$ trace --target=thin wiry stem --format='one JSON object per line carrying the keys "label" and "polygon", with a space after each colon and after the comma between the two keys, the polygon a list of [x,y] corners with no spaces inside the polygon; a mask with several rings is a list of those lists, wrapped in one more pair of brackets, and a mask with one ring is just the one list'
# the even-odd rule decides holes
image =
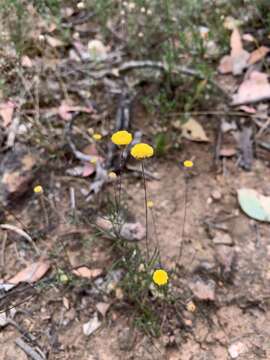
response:
{"label": "thin wiry stem", "polygon": [[159,237],[158,237],[156,224],[155,220],[154,211],[153,209],[150,209],[153,224],[155,239],[156,237],[156,246],[158,250],[158,254],[159,266],[162,267],[161,263],[160,247]]}
{"label": "thin wiry stem", "polygon": [[121,218],[120,214],[121,208],[121,200],[122,182],[122,174],[123,158],[123,154],[124,150],[122,149],[121,148],[120,159],[119,173],[118,180],[118,195],[117,197],[117,192],[115,188],[115,194],[116,212],[116,223],[117,227],[116,232],[118,237],[120,237],[121,227]]}
{"label": "thin wiry stem", "polygon": [[145,208],[145,213],[146,231],[146,244],[147,256],[147,260],[149,260],[149,250],[148,233],[148,214],[147,197],[146,181],[145,177],[144,164],[142,159],[142,172],[144,188]]}
{"label": "thin wiry stem", "polygon": [[184,176],[185,181],[184,198],[184,212],[182,229],[181,240],[179,248],[179,252],[178,257],[176,263],[176,265],[181,260],[183,248],[185,237],[185,227],[187,211],[187,207],[188,191],[188,178],[185,173],[185,178]]}

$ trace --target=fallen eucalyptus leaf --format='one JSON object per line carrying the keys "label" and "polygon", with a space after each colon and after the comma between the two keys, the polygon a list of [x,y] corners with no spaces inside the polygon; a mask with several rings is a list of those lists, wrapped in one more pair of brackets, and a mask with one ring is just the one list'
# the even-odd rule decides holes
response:
{"label": "fallen eucalyptus leaf", "polygon": [[250,65],[254,64],[259,61],[263,59],[270,50],[270,48],[269,48],[265,46],[262,46],[252,52],[248,60],[248,65]]}
{"label": "fallen eucalyptus leaf", "polygon": [[233,97],[233,101],[232,105],[237,105],[256,102],[261,100],[265,100],[270,98],[270,84],[268,81],[268,74],[256,71],[254,71],[249,74],[249,76],[240,86],[237,93]]}
{"label": "fallen eucalyptus leaf", "polygon": [[103,272],[103,270],[101,269],[89,269],[88,267],[84,266],[81,267],[76,269],[72,271],[73,274],[80,277],[91,279],[96,278],[102,274]]}
{"label": "fallen eucalyptus leaf", "polygon": [[250,56],[249,52],[243,49],[243,47],[240,33],[237,27],[234,27],[233,31],[231,35],[230,43],[231,47],[231,51],[230,55],[227,55],[222,58],[218,67],[218,71],[222,74],[233,73],[233,75],[240,75],[247,66],[248,64],[248,60]]}
{"label": "fallen eucalyptus leaf", "polygon": [[242,210],[250,217],[257,220],[261,221],[270,222],[270,197],[267,197],[260,194],[255,190],[253,189],[242,188],[237,191],[238,196],[238,200]]}
{"label": "fallen eucalyptus leaf", "polygon": [[48,261],[39,261],[37,262],[32,264],[28,266],[7,281],[11,284],[18,284],[21,282],[26,282],[33,283],[37,281],[43,277],[49,269],[50,265]]}
{"label": "fallen eucalyptus leaf", "polygon": [[182,136],[187,139],[192,141],[203,142],[208,142],[209,140],[203,128],[197,121],[192,118],[190,118],[187,122],[182,125]]}
{"label": "fallen eucalyptus leaf", "polygon": [[94,315],[94,317],[87,322],[88,323],[83,324],[83,333],[87,336],[88,336],[95,332],[101,325],[102,324],[101,321],[100,322],[98,318],[97,311]]}

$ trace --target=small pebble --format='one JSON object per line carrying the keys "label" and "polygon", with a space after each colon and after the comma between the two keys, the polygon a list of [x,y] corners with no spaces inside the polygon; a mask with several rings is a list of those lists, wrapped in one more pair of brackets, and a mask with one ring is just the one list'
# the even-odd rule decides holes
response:
{"label": "small pebble", "polygon": [[215,200],[220,200],[222,196],[222,195],[218,190],[214,190],[211,194],[212,198]]}

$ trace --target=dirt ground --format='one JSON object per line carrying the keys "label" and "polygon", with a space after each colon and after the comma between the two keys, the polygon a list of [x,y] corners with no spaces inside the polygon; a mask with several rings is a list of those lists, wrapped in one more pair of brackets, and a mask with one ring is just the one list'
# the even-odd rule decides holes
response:
{"label": "dirt ground", "polygon": [[[238,169],[232,160],[226,162],[226,176],[223,172],[217,173],[213,168],[211,146],[207,144],[188,144],[188,153],[185,149],[179,157],[168,161],[156,160],[147,164],[147,169],[154,173],[159,180],[147,181],[148,196],[154,203],[153,210],[163,266],[170,269],[176,260],[182,235],[185,186],[184,173],[179,164],[191,153],[195,165],[187,184],[187,208],[183,249],[181,262],[188,276],[183,280],[188,286],[201,278],[215,284],[214,298],[210,301],[201,301],[192,297],[197,309],[193,312],[185,312],[188,327],[179,335],[176,321],[174,334],[163,335],[160,339],[151,339],[132,328],[130,314],[114,304],[108,312],[99,330],[89,338],[83,334],[82,327],[89,317],[98,301],[108,301],[108,298],[91,298],[86,292],[78,294],[63,286],[59,289],[53,286],[46,291],[46,296],[34,297],[17,307],[16,322],[29,333],[34,334],[36,340],[42,348],[47,350],[48,359],[81,359],[85,360],[128,359],[166,359],[170,360],[213,359],[225,360],[233,358],[242,359],[270,359],[270,319],[269,304],[270,260],[269,226],[262,223],[256,223],[241,212],[237,203],[236,190],[242,187],[249,187],[262,190],[265,194],[270,193],[269,182],[270,170],[266,163],[257,159],[250,173]],[[138,221],[144,222],[144,196],[142,183],[127,175],[124,181],[128,205]],[[0,360],[27,359],[25,353],[16,346],[14,341],[18,336],[18,330],[10,325],[2,330],[0,334],[1,347]],[[110,257],[106,251],[106,242],[88,247],[72,247],[73,258],[80,257],[89,258],[105,269]],[[6,249],[6,273],[14,273],[14,269],[19,268],[18,262],[26,262],[27,256],[23,244],[17,243],[17,255],[14,257],[14,244],[11,237]],[[216,234],[229,234],[228,244],[214,243]],[[155,244],[154,229],[150,218],[150,243]],[[58,237],[51,237],[49,248],[57,246]],[[48,245],[45,240],[40,246],[48,251]],[[63,306],[63,298],[68,298],[68,306]],[[71,234],[70,242],[75,241]],[[173,343],[169,344],[172,336]]]}
{"label": "dirt ground", "polygon": [[[269,107],[265,99],[269,99],[269,34],[262,19],[256,19],[237,33],[238,21],[229,17],[230,27],[225,28],[227,48],[216,55],[210,54],[211,49],[217,52],[220,40],[208,41],[208,29],[202,26],[210,15],[208,0],[204,18],[198,25],[200,40],[194,49],[180,51],[179,34],[187,33],[186,45],[190,44],[192,32],[187,28],[171,39],[173,50],[179,49],[175,68],[167,65],[172,53],[164,54],[163,46],[172,29],[159,33],[159,12],[154,16],[143,6],[137,14],[131,9],[121,11],[103,27],[91,13],[84,12],[84,4],[69,1],[62,4],[61,16],[54,25],[49,18],[44,21],[31,3],[24,21],[33,20],[29,27],[21,26],[23,33],[18,32],[25,52],[18,55],[11,41],[7,42],[0,65],[4,78],[0,91],[1,103],[0,148],[0,360],[232,360],[270,360],[270,240],[269,223],[255,221],[242,212],[236,192],[243,187],[253,189],[270,198]],[[142,132],[139,139],[154,144],[157,134],[168,136],[163,156],[148,159],[145,165],[152,178],[146,181],[148,198],[155,204],[148,212],[150,250],[159,247],[162,267],[169,272],[169,289],[176,298],[173,308],[165,303],[155,309],[161,320],[161,337],[148,335],[135,326],[135,304],[128,301],[119,283],[124,270],[116,268],[121,259],[114,241],[96,230],[96,215],[107,216],[114,194],[114,181],[108,181],[99,193],[88,202],[89,186],[94,183],[99,157],[107,160],[110,137],[115,128]],[[133,168],[139,164],[129,159],[122,177],[122,197],[130,218],[145,226],[144,190],[142,178]],[[234,38],[238,47],[234,67],[223,75],[204,75],[204,63],[197,63],[199,72],[193,70],[193,61],[202,56],[200,48],[205,41],[205,54],[215,74],[223,55],[229,56]],[[1,285],[37,260],[50,267],[31,284],[24,280],[8,291]],[[209,138],[208,142],[189,141],[180,136],[185,121],[193,114]],[[233,104],[249,104],[241,108],[232,105],[233,96],[252,72],[262,97],[248,101],[254,90],[247,88],[247,98]],[[247,158],[252,160],[251,171],[244,171],[239,164],[239,154],[255,144],[252,137],[241,140],[246,119],[253,134],[265,146],[249,151]],[[230,137],[229,131],[222,134],[226,150],[233,148],[233,154],[221,155],[216,146],[222,115],[229,122],[235,122],[238,139]],[[101,61],[89,52],[89,40],[100,39],[105,58]],[[259,58],[253,63],[242,63],[243,48],[253,53],[259,49]],[[129,42],[124,24],[129,15],[134,23],[134,44]],[[71,139],[85,155],[97,157],[94,162],[80,158],[72,146]],[[72,272],[79,267],[86,267],[90,273],[86,279]],[[44,198],[34,194],[33,187],[40,184],[44,187]],[[158,306],[153,289],[149,289],[150,304]],[[163,64],[153,62],[155,51],[160,51]],[[192,169],[182,168],[185,159],[194,161]],[[18,197],[9,199],[7,194],[18,187]],[[218,13],[218,27],[228,14]],[[31,235],[30,239],[18,232],[22,227]],[[103,135],[99,144],[92,134],[97,132]],[[112,156],[109,168],[119,171]],[[7,98],[2,93],[3,85],[10,87]],[[141,251],[145,251],[145,238],[138,242]],[[241,16],[252,19],[247,7]],[[80,167],[79,175],[67,173]],[[180,20],[173,20],[168,25],[181,24]],[[144,47],[154,54],[145,56]],[[59,31],[58,24],[63,24],[63,34]],[[16,224],[16,230],[4,226]],[[109,2],[101,2],[105,7],[102,16]],[[97,330],[89,329],[94,323]],[[88,144],[88,153],[83,152]],[[216,151],[218,163],[214,161]]]}

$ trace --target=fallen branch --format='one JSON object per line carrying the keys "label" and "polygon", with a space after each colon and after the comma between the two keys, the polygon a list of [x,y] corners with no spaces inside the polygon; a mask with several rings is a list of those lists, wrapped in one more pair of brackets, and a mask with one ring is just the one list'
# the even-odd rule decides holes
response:
{"label": "fallen branch", "polygon": [[0,224],[0,228],[2,228],[4,230],[10,230],[15,232],[26,239],[33,247],[37,254],[39,255],[40,253],[39,249],[37,247],[32,239],[29,234],[28,234],[23,230],[13,225],[7,224]]}
{"label": "fallen branch", "polygon": [[20,348],[29,356],[34,360],[45,360],[46,358],[45,356],[41,356],[32,348],[25,342],[20,338],[17,338],[15,341],[16,345]]}

